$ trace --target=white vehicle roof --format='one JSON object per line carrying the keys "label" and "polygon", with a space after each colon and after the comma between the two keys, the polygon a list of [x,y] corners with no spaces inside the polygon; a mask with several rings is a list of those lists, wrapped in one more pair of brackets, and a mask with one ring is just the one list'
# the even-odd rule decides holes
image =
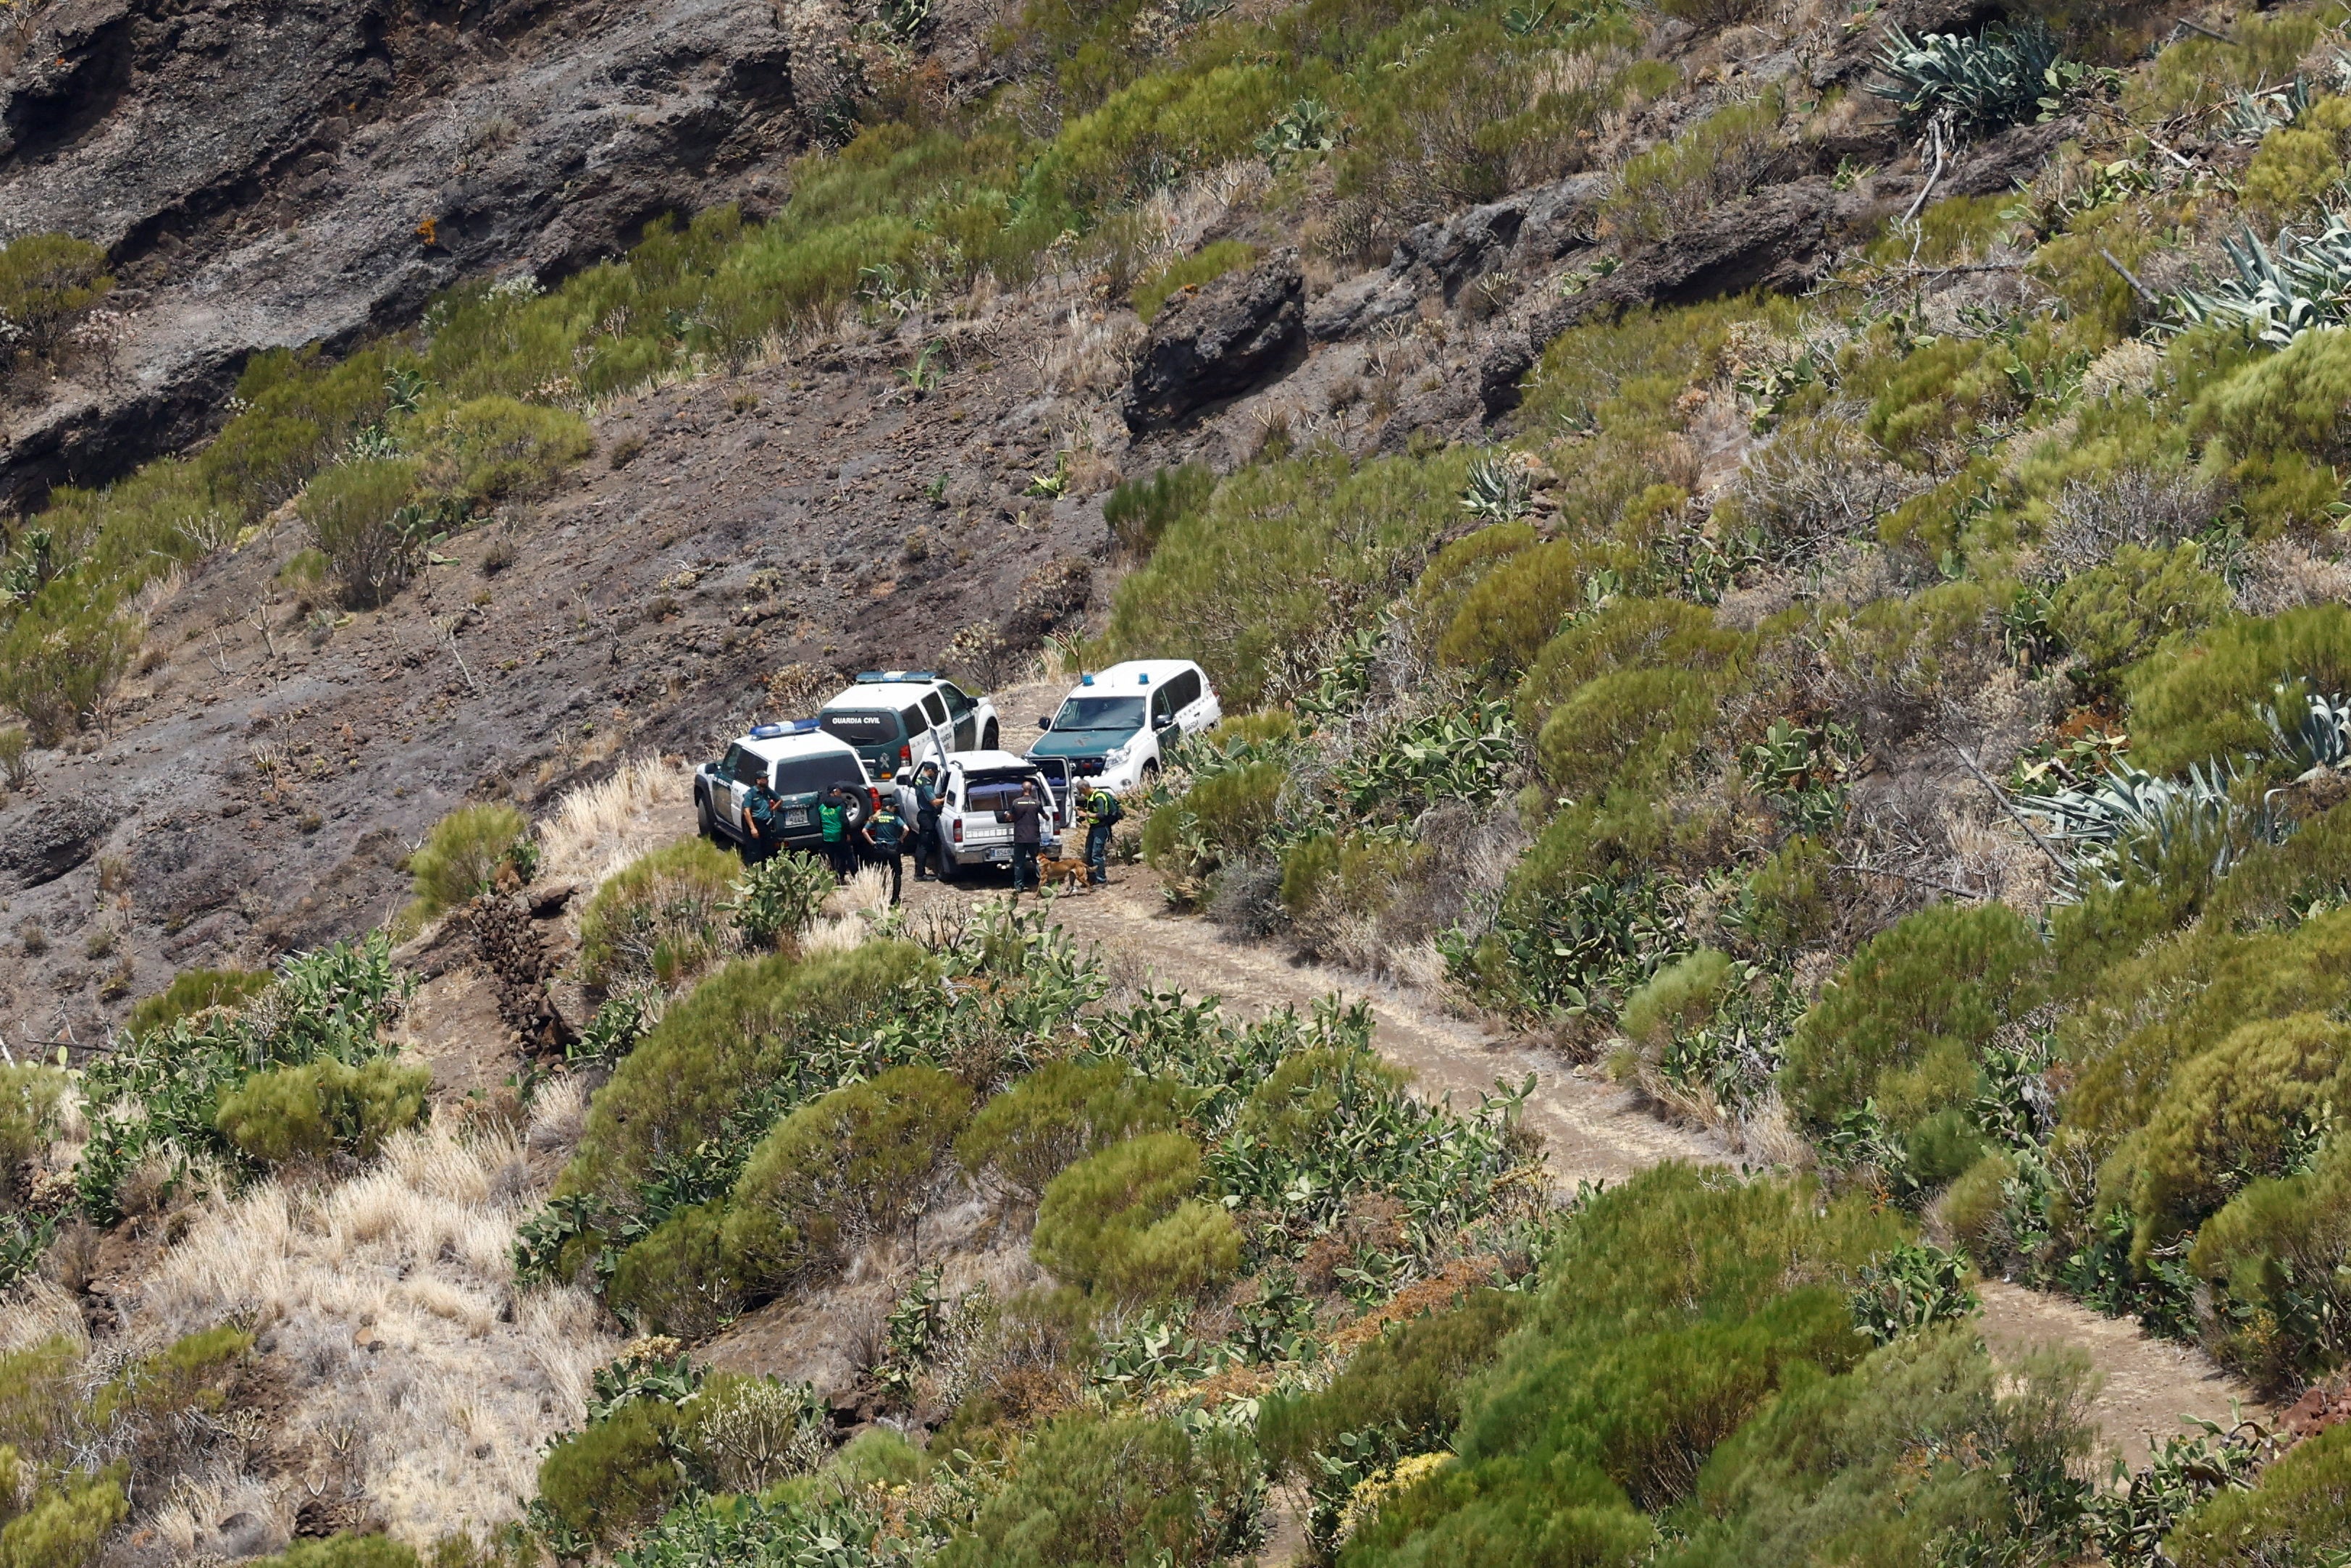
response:
{"label": "white vehicle roof", "polygon": [[767,737],[743,737],[736,743],[746,750],[769,763],[830,752],[846,752],[854,757],[857,753],[852,745],[820,730],[811,729]]}
{"label": "white vehicle roof", "polygon": [[1000,750],[971,750],[954,753],[947,759],[948,765],[967,773],[1003,770],[1030,772],[1040,771],[1039,764],[1035,760],[1011,752]]}
{"label": "white vehicle roof", "polygon": [[1179,674],[1199,668],[1193,661],[1172,659],[1125,661],[1092,673],[1071,688],[1070,695],[1127,695],[1132,691],[1143,691],[1157,686]]}
{"label": "white vehicle roof", "polygon": [[903,701],[907,695],[920,696],[946,683],[946,678],[934,672],[893,670],[864,673],[852,684],[825,702],[820,710],[858,705],[857,698],[871,693],[875,698]]}

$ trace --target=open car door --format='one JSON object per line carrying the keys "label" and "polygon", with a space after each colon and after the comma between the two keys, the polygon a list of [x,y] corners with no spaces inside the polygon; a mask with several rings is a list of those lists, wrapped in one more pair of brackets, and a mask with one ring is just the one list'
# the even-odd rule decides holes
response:
{"label": "open car door", "polygon": [[1074,809],[1071,798],[1071,783],[1067,758],[1032,758],[1034,765],[1044,776],[1054,804],[1057,822],[1065,830],[1072,826]]}

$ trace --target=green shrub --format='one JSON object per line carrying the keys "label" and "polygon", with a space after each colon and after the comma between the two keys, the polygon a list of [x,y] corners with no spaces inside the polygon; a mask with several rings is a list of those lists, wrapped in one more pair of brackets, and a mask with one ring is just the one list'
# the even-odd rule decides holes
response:
{"label": "green shrub", "polygon": [[2341,1263],[2351,1252],[2351,1149],[2338,1140],[2321,1150],[2309,1171],[2253,1180],[2199,1228],[2187,1261],[2193,1275],[2222,1287],[2226,1310],[2214,1312],[2219,1331],[2212,1340],[2223,1359],[2238,1366],[2266,1390],[2301,1386],[2340,1361],[2346,1347],[2340,1325],[2351,1310],[2351,1279],[2346,1279]]}
{"label": "green shrub", "polygon": [[529,822],[518,810],[503,802],[462,807],[444,817],[408,859],[413,891],[421,914],[429,920],[491,888],[500,867],[515,861],[516,846],[529,833]]}
{"label": "green shrub", "polygon": [[1257,1145],[1302,1163],[1327,1148],[1342,1109],[1364,1098],[1391,1099],[1400,1095],[1410,1075],[1369,1051],[1322,1047],[1291,1052],[1251,1091],[1232,1127],[1230,1138],[1243,1146]]}
{"label": "green shrub", "polygon": [[[2150,1123],[2179,1069],[2248,1023],[2335,1009],[2351,987],[2351,911],[2337,909],[2315,916],[2292,931],[2235,936],[2205,920],[2173,941],[2158,943],[2103,973],[2060,1023],[2059,1038],[2075,1078],[2065,1103],[2065,1119],[2101,1149]],[[2150,1009],[2147,998],[2160,997],[2168,1005]]]}
{"label": "green shrub", "polygon": [[2030,1009],[2044,960],[2043,946],[2022,918],[2004,905],[1938,904],[1912,915],[1864,946],[1799,1024],[1789,1040],[1782,1082],[1791,1103],[1809,1126],[1826,1131],[1841,1114],[1875,1098],[1889,1124],[1906,1131],[1933,1113],[1963,1102],[1973,1093],[1980,1052],[2001,1023]]}
{"label": "green shrub", "polygon": [[831,1455],[830,1410],[813,1387],[768,1376],[720,1371],[711,1374],[680,1409],[680,1447],[699,1474],[719,1492],[756,1496],[792,1476],[809,1471]]}
{"label": "green shrub", "polygon": [[2037,1531],[2050,1531],[2076,1507],[2070,1472],[2088,1461],[2094,1434],[2078,1417],[2088,1366],[2037,1356],[2014,1368],[1996,1366],[1965,1324],[1899,1338],[1842,1375],[1824,1376],[1799,1367],[1771,1403],[1708,1458],[1699,1476],[1690,1536],[1658,1558],[1674,1568],[1736,1568],[1746,1563],[1932,1562],[1953,1538],[1997,1551],[2028,1549]]}
{"label": "green shrub", "polygon": [[19,1196],[16,1190],[16,1166],[43,1152],[55,1130],[56,1114],[68,1083],[63,1070],[35,1063],[0,1064],[0,1204],[14,1204]]}
{"label": "green shrub", "polygon": [[1410,617],[1422,644],[1432,646],[1453,628],[1464,598],[1499,565],[1540,543],[1541,537],[1530,522],[1515,521],[1489,525],[1448,544],[1433,556],[1414,588],[1409,603]]}
{"label": "green shrub", "polygon": [[381,605],[403,586],[414,570],[417,550],[423,542],[412,526],[408,509],[421,481],[419,465],[404,457],[355,460],[329,468],[314,478],[301,495],[300,514],[312,529],[347,601],[360,607]]}
{"label": "green shrub", "polygon": [[1177,1119],[1173,1086],[1137,1076],[1120,1062],[1084,1064],[1066,1061],[1050,1063],[1020,1080],[983,1106],[956,1144],[957,1158],[974,1177],[991,1169],[1019,1191],[1038,1197],[1061,1170],[1116,1142],[1173,1126]]}
{"label": "green shrub", "polygon": [[654,978],[668,986],[691,976],[720,951],[741,865],[732,854],[705,840],[689,838],[650,851],[602,883],[580,917],[580,971],[587,982],[612,988],[632,980]]}
{"label": "green shrub", "polygon": [[1701,673],[1675,669],[1644,668],[1614,671],[1587,682],[1551,712],[1536,737],[1536,752],[1545,778],[1568,799],[1593,799],[1606,794],[1613,786],[1646,790],[1660,788],[1687,765],[1719,713],[1716,684]]}
{"label": "green shrub", "polygon": [[1206,666],[1226,706],[1239,712],[1261,704],[1278,653],[1306,645],[1327,629],[1356,622],[1418,571],[1423,552],[1458,516],[1458,497],[1468,457],[1449,454],[1426,461],[1384,457],[1359,465],[1334,452],[1251,466],[1222,481],[1204,507],[1176,517],[1148,563],[1120,582],[1103,643],[1104,656],[1191,656]]}
{"label": "green shrub", "polygon": [[1562,538],[1501,553],[1459,595],[1459,604],[1435,648],[1440,664],[1499,681],[1508,679],[1531,664],[1557,633],[1563,618],[1583,602],[1586,580],[1602,562],[1587,546]]}
{"label": "green shrub", "polygon": [[2273,690],[2279,683],[2304,682],[2308,690],[2331,695],[2351,692],[2351,611],[2332,603],[2291,610],[2270,619],[2230,619],[2133,668],[2126,679],[2133,763],[2158,776],[2179,772],[2194,763],[2265,750],[2269,738],[2258,710],[2273,704],[2285,713],[2301,698],[2292,691],[2282,701]]}
{"label": "green shrub", "polygon": [[1174,1132],[1145,1134],[1111,1146],[1068,1167],[1046,1186],[1031,1244],[1035,1260],[1068,1284],[1121,1300],[1139,1302],[1173,1301],[1195,1295],[1232,1273],[1238,1265],[1240,1239],[1237,1226],[1224,1208],[1193,1196],[1200,1186],[1200,1150],[1190,1139]]}
{"label": "green shrub", "polygon": [[2322,97],[2293,124],[2275,126],[2264,135],[2242,179],[2242,203],[2247,211],[2260,217],[2267,229],[2298,216],[2344,179],[2346,138],[2351,134],[2351,99]]}
{"label": "green shrub", "polygon": [[432,1073],[427,1066],[402,1067],[390,1057],[377,1057],[357,1067],[329,1057],[304,1065],[256,1072],[222,1099],[215,1123],[220,1132],[239,1152],[266,1165],[319,1158],[338,1148],[350,1150],[362,1158],[373,1158],[390,1134],[414,1125],[424,1119]]}
{"label": "green shrub", "polygon": [[131,1009],[124,1027],[131,1035],[142,1035],[211,1008],[239,1008],[266,989],[273,978],[269,972],[236,969],[193,969],[178,972],[165,991],[143,998]]}
{"label": "green shrub", "polygon": [[656,1520],[681,1489],[684,1481],[669,1446],[678,1421],[675,1407],[654,1398],[631,1401],[580,1432],[559,1440],[549,1450],[538,1469],[538,1497],[560,1522],[599,1542],[609,1544]]}
{"label": "green shrub", "polygon": [[248,1568],[418,1568],[419,1560],[414,1549],[381,1534],[339,1534],[319,1539],[299,1540],[290,1543],[283,1552],[252,1561]]}
{"label": "green shrub", "polygon": [[725,1204],[717,1202],[680,1207],[619,1255],[606,1297],[615,1311],[629,1314],[644,1332],[696,1341],[715,1332],[741,1310],[747,1288],[724,1239]]}
{"label": "green shrub", "polygon": [[808,957],[781,954],[730,964],[668,1009],[660,1022],[618,1065],[611,1082],[592,1098],[580,1149],[557,1186],[559,1194],[591,1194],[626,1204],[664,1152],[686,1149],[720,1134],[731,1113],[757,1099],[813,1051],[885,1011],[924,963],[920,950],[904,942],[868,942],[847,953]]}
{"label": "green shrub", "polygon": [[747,1282],[755,1288],[777,1289],[802,1272],[835,1268],[852,1248],[866,1239],[896,1235],[919,1218],[949,1168],[955,1139],[971,1118],[971,1092],[954,1077],[933,1067],[898,1067],[815,1099],[781,1121],[754,1150],[735,1186],[725,1229],[726,1244]]}
{"label": "green shrub", "polygon": [[[736,931],[747,949],[770,948],[808,930],[815,922],[836,884],[826,863],[814,855],[784,852],[744,867],[735,884],[735,896],[726,906]],[[695,856],[695,862],[706,861],[707,856]]]}
{"label": "green shrub", "polygon": [[1257,248],[1240,241],[1218,240],[1150,274],[1136,285],[1132,297],[1133,307],[1144,322],[1152,321],[1168,297],[1211,282],[1224,275],[1253,265],[1259,257]]}
{"label": "green shrub", "polygon": [[128,1466],[119,1463],[98,1474],[69,1472],[58,1488],[36,1496],[29,1508],[0,1527],[0,1568],[81,1568],[96,1560],[109,1535],[129,1512]]}
{"label": "green shrub", "polygon": [[1599,677],[1628,670],[1658,669],[1688,672],[1731,671],[1752,644],[1750,639],[1718,627],[1710,611],[1678,600],[1619,599],[1547,641],[1521,684],[1517,697],[1521,727],[1539,733],[1554,707]]}
{"label": "green shrub", "polygon": [[593,438],[584,419],[569,409],[519,402],[509,396],[485,396],[439,410],[419,423],[413,434],[425,481],[437,490],[462,496],[470,502],[484,503],[545,491],[565,466],[593,451]]}
{"label": "green shrub", "polygon": [[2167,1540],[2164,1547],[2181,1568],[2318,1568],[2326,1547],[2351,1539],[2351,1425],[2337,1425],[2299,1445],[2262,1470],[2258,1484],[2249,1491],[2220,1490],[2189,1515]]}
{"label": "green shrub", "polygon": [[1832,896],[1834,862],[1828,848],[1818,838],[1803,835],[1789,839],[1750,875],[1747,882],[1746,931],[1767,949],[1792,952],[1824,939],[1834,928],[1839,912]]}
{"label": "green shrub", "polygon": [[1311,1393],[1283,1392],[1268,1398],[1259,1417],[1259,1440],[1269,1468],[1311,1480],[1312,1455],[1339,1453],[1343,1435],[1376,1429],[1403,1435],[1406,1451],[1421,1451],[1419,1441],[1443,1442],[1459,1420],[1472,1378],[1497,1356],[1506,1335],[1520,1323],[1531,1301],[1523,1293],[1479,1288],[1446,1310],[1392,1326],[1353,1355],[1329,1385]]}
{"label": "green shrub", "polygon": [[1121,481],[1106,499],[1102,507],[1105,525],[1122,547],[1139,556],[1148,556],[1176,519],[1199,511],[1205,507],[1217,484],[1216,474],[1203,464],[1188,463],[1176,467],[1156,469],[1148,478]]}
{"label": "green shrub", "polygon": [[2126,1198],[2139,1226],[2138,1250],[2166,1242],[2219,1209],[2235,1189],[2252,1178],[2286,1175],[2304,1146],[2314,1142],[2324,1105],[2351,1103],[2351,1028],[2306,1012],[2280,1019],[2248,1022],[2177,1070],[2145,1127],[2126,1140],[2102,1176],[2105,1189]]}
{"label": "green shrub", "polygon": [[75,580],[61,579],[44,588],[0,637],[0,701],[22,715],[34,744],[51,747],[88,727],[130,668],[143,641],[143,628],[102,595],[90,596]]}
{"label": "green shrub", "polygon": [[2310,819],[2281,844],[2257,844],[2238,862],[2210,898],[2210,918],[2223,927],[2291,924],[2318,905],[2335,906],[2351,901],[2351,802],[2345,801]]}
{"label": "green shrub", "polygon": [[39,358],[54,353],[73,324],[99,304],[111,289],[115,280],[105,273],[105,249],[61,233],[37,233],[20,237],[0,246],[0,323],[21,331],[25,349]]}
{"label": "green shrub", "polygon": [[1603,233],[1635,241],[1663,240],[1724,204],[1744,196],[1767,177],[1781,149],[1778,129],[1785,114],[1784,99],[1776,86],[1751,99],[1722,107],[1663,145],[1628,159],[1622,171],[1616,192],[1602,205],[1599,220]]}
{"label": "green shrub", "polygon": [[1262,1494],[1259,1463],[1244,1429],[1137,1416],[1069,1416],[1044,1427],[1016,1457],[1003,1486],[980,1505],[967,1533],[959,1534],[940,1555],[941,1568],[1092,1568],[1098,1564],[1149,1563],[1187,1568],[1228,1562],[1254,1551]]}
{"label": "green shrub", "polygon": [[1996,1252],[1994,1229],[2007,1205],[2006,1186],[2019,1174],[2015,1160],[2001,1153],[1986,1153],[1954,1179],[1937,1200],[1936,1210],[1948,1228],[1979,1265],[1989,1268],[2001,1260]]}
{"label": "green shrub", "polygon": [[1282,853],[1280,895],[1283,906],[1296,918],[1325,913],[1376,914],[1390,903],[1419,858],[1415,846],[1384,835],[1352,832],[1338,834],[1315,834],[1291,843]]}
{"label": "green shrub", "polygon": [[1620,1018],[1620,1027],[1633,1040],[1659,1049],[1676,1036],[1694,1030],[1710,1018],[1732,976],[1729,956],[1711,948],[1700,948],[1658,971],[1649,981],[1627,998]]}
{"label": "green shrub", "polygon": [[2203,567],[2201,548],[2185,541],[2168,550],[2123,544],[2109,563],[2069,580],[2053,596],[2048,618],[2051,629],[2086,661],[2090,683],[2103,687],[2124,666],[2146,655],[2166,636],[2199,632],[2233,613],[2233,597],[2225,580]]}

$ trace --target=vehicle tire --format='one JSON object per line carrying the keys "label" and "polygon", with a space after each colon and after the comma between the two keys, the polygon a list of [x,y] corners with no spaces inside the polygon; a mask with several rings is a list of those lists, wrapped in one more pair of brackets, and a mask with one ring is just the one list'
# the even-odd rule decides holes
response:
{"label": "vehicle tire", "polygon": [[991,719],[987,725],[982,735],[980,750],[995,750],[999,748],[1000,734],[998,723]]}
{"label": "vehicle tire", "polygon": [[1156,761],[1148,761],[1144,764],[1139,771],[1136,787],[1139,791],[1147,793],[1156,785],[1159,770]]}
{"label": "vehicle tire", "polygon": [[698,789],[695,794],[697,824],[699,835],[705,840],[716,841],[718,837],[708,794]]}
{"label": "vehicle tire", "polygon": [[942,845],[936,857],[936,876],[942,883],[952,883],[959,879],[960,870],[954,858],[952,852]]}

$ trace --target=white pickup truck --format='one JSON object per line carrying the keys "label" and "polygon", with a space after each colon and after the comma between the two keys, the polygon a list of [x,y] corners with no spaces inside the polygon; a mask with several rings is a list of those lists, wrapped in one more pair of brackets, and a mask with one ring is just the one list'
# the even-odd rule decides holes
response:
{"label": "white pickup truck", "polygon": [[[997,812],[1017,798],[1023,782],[1035,781],[1048,806],[1043,830],[1045,840],[1055,842],[1071,821],[1066,769],[1057,758],[1040,763],[1000,749],[955,753],[945,760],[939,828],[942,850],[942,875],[951,880],[958,872],[993,863],[1008,865],[1013,857],[1013,826],[998,821]],[[897,774],[904,818],[911,824],[916,821],[911,772]]]}

